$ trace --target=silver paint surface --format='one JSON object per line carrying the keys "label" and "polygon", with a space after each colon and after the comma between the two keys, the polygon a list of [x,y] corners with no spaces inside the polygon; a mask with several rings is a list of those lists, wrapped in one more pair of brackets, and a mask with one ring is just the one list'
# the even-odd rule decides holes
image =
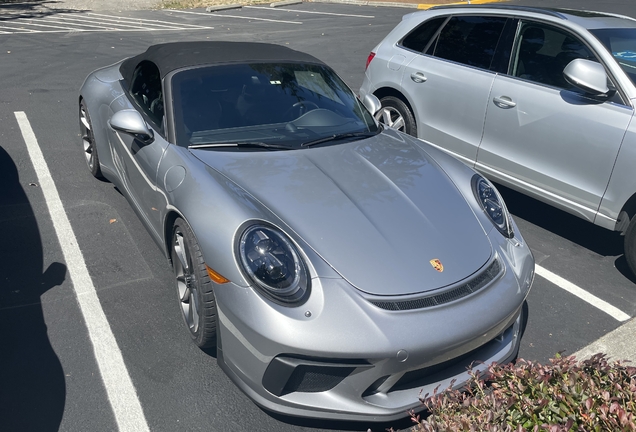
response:
{"label": "silver paint surface", "polygon": [[[418,398],[421,387],[391,392],[388,388],[407,372],[446,361],[484,346],[473,361],[509,361],[519,349],[521,309],[532,282],[534,259],[515,225],[515,239],[505,239],[495,228],[474,197],[470,182],[475,172],[447,154],[416,139],[388,129],[375,137],[348,143],[288,151],[253,151],[189,150],[168,142],[160,131],[154,130],[155,141],[142,145],[130,135],[114,131],[107,122],[117,111],[135,109],[116,79],[118,64],[90,74],[80,91],[90,113],[103,174],[124,194],[157,244],[167,254],[172,218],[182,216],[193,229],[207,264],[232,282],[215,286],[220,341],[218,360],[231,379],[259,405],[284,414],[321,418],[374,421],[402,418],[408,409],[421,407]],[[284,307],[268,300],[245,279],[234,254],[239,227],[251,220],[265,221],[286,233],[298,249],[308,267],[312,286],[311,295],[301,307]],[[278,397],[263,389],[262,380],[270,360],[281,354],[324,358],[365,360],[371,365],[354,372],[331,390],[317,393],[294,392]],[[389,296],[406,298],[425,292],[443,292],[484,268],[498,258],[503,268],[501,275],[484,288],[460,300],[431,308],[397,312],[387,311],[374,306],[369,300]],[[441,380],[424,387],[425,393],[456,378],[456,387],[468,379],[463,363]],[[362,394],[377,379],[390,374],[387,384],[371,396]],[[435,258],[442,260],[445,272],[436,272],[429,261]]]}

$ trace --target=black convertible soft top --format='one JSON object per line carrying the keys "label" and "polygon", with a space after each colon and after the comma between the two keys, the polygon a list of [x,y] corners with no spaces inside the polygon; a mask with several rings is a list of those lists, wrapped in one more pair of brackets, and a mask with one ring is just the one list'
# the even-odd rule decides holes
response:
{"label": "black convertible soft top", "polygon": [[217,41],[198,41],[194,42],[178,42],[152,45],[143,53],[125,60],[120,67],[120,72],[126,81],[131,82],[134,70],[141,61],[147,60],[157,64],[162,79],[171,71],[187,67],[225,63],[282,62],[288,61],[297,62],[324,63],[311,55],[278,45],[264,43]]}

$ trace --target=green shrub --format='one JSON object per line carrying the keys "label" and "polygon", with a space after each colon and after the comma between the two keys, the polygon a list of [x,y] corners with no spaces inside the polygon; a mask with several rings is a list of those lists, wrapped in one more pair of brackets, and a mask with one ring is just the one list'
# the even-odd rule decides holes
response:
{"label": "green shrub", "polygon": [[604,354],[598,354],[587,360],[578,362],[574,357],[557,357],[545,366],[535,362],[519,360],[513,365],[491,365],[486,376],[487,381],[472,373],[472,378],[463,391],[449,390],[422,397],[422,402],[430,414],[425,420],[413,415],[415,425],[412,430],[421,432],[444,431],[545,431],[550,432],[573,431],[636,431],[636,368],[627,366],[620,362],[609,362]]}

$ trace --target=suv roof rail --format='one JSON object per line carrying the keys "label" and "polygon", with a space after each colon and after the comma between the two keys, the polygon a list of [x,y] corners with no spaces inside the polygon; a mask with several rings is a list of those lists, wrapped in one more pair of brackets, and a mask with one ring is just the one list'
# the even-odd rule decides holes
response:
{"label": "suv roof rail", "polygon": [[472,9],[494,9],[518,11],[531,12],[548,15],[566,20],[568,19],[564,14],[552,9],[529,6],[498,5],[492,4],[481,4],[477,5],[467,4],[463,4],[459,5],[455,4],[456,5],[441,5],[430,8],[427,10],[452,9],[468,7]]}

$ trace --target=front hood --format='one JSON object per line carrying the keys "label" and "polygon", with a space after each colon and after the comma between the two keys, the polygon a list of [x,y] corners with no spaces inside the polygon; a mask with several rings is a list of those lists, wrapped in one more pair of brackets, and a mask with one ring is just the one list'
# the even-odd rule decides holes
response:
{"label": "front hood", "polygon": [[[192,150],[194,155],[212,168],[220,172],[258,199],[298,234],[344,278],[360,290],[374,295],[400,295],[425,292],[454,283],[471,275],[487,262],[492,252],[490,241],[471,209],[449,178],[415,142],[395,134],[383,133],[375,137],[346,144],[291,151],[256,151],[230,152],[214,150]],[[436,271],[429,261],[437,259],[443,264],[443,272]]]}

